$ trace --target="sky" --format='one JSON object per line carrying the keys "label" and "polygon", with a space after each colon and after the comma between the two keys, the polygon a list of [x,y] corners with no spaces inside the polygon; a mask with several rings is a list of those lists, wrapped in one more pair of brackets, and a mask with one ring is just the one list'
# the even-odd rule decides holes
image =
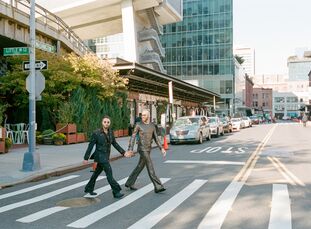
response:
{"label": "sky", "polygon": [[288,72],[287,65],[287,58],[295,54],[297,48],[305,47],[311,49],[311,0],[233,0],[233,27],[234,45],[245,45],[255,48],[255,68],[256,74],[285,74]]}

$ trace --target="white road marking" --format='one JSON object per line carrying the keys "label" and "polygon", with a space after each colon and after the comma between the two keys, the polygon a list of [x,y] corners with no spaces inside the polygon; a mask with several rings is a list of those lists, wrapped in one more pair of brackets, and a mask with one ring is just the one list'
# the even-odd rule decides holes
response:
{"label": "white road marking", "polygon": [[[154,189],[153,183],[148,185],[136,191],[122,199],[104,208],[98,210],[66,226],[69,226],[67,227],[80,228],[85,228],[98,221],[107,216],[131,203],[140,198],[146,194]],[[163,183],[167,182],[171,178],[161,178],[162,183]]]}
{"label": "white road marking", "polygon": [[28,192],[41,188],[58,183],[69,180],[80,176],[78,175],[72,175],[70,176],[69,176],[59,179],[48,182],[47,182],[30,187],[16,191],[5,194],[0,195],[0,200],[3,199],[17,195]]}
{"label": "white road marking", "polygon": [[226,216],[231,208],[237,196],[244,184],[244,182],[240,182],[232,181],[230,184],[221,195],[217,200],[201,222],[198,227],[198,229],[220,229],[224,221]]}
{"label": "white road marking", "polygon": [[169,163],[186,164],[190,163],[197,164],[201,164],[218,165],[243,165],[246,163],[242,162],[226,161],[207,161],[191,160],[168,160],[163,163]]}
{"label": "white road marking", "polygon": [[287,185],[275,184],[273,184],[272,206],[272,208],[270,214],[269,229],[292,229],[291,216],[290,201],[288,192]]}
{"label": "white road marking", "polygon": [[[53,214],[70,208],[71,207],[54,207],[46,209],[35,213],[24,217],[16,220],[16,221],[20,222],[27,223],[33,222],[48,216]],[[110,185],[105,185],[107,186],[102,187],[93,191],[97,193],[97,195],[96,196],[92,196],[88,194],[87,194],[83,197],[88,198],[94,198],[101,194],[102,194],[110,190],[112,190],[111,189]],[[127,177],[117,182],[121,185],[125,183],[127,179]]]}
{"label": "white road marking", "polygon": [[[73,185],[50,192],[39,196],[22,201],[4,206],[2,207],[0,207],[0,213],[4,212],[17,208],[24,206],[41,201],[52,197],[63,193],[77,188],[82,186],[88,183],[88,179],[87,181],[80,182]],[[103,176],[99,176],[97,180],[100,180],[106,178]]]}
{"label": "white road marking", "polygon": [[56,206],[58,207],[53,207],[46,209],[43,210],[32,214],[22,218],[16,220],[16,221],[24,223],[30,223],[38,220],[48,216],[55,213],[68,209],[70,207],[62,207]]}
{"label": "white road marking", "polygon": [[195,180],[185,188],[163,204],[159,207],[144,217],[128,228],[129,229],[147,229],[151,228],[155,225],[162,219],[166,216],[176,208],[189,197],[203,185],[208,181],[206,180]]}

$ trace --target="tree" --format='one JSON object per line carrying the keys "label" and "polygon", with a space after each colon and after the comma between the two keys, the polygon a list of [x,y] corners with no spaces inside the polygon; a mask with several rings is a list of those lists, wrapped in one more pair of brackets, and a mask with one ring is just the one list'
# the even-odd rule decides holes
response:
{"label": "tree", "polygon": [[[125,89],[128,82],[128,78],[120,77],[117,71],[113,70],[112,66],[106,61],[100,60],[97,56],[90,54],[80,57],[74,54],[57,55],[36,50],[36,59],[48,61],[48,70],[42,71],[45,78],[45,89],[42,93],[42,101],[37,101],[37,106],[38,122],[43,122],[43,118],[54,125],[57,120],[60,105],[69,101],[74,91],[81,87],[85,89],[88,93],[93,92],[90,96],[95,96],[100,99],[108,98],[113,96],[117,90]],[[21,70],[22,62],[28,60],[28,56],[15,56],[7,58],[9,70],[4,76],[0,78],[0,92],[1,104],[8,104],[9,122],[28,122],[28,98],[29,94],[26,90],[26,78],[29,73]],[[49,126],[45,122],[45,127]]]}
{"label": "tree", "polygon": [[236,55],[234,56],[238,63],[241,65],[245,62],[244,58],[240,56]]}

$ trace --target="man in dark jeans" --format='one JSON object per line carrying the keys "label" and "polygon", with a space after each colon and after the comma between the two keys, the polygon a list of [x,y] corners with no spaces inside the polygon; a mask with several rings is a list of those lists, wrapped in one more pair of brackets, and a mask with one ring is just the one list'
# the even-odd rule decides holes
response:
{"label": "man in dark jeans", "polygon": [[152,140],[153,138],[162,152],[163,156],[166,156],[166,151],[162,147],[160,142],[157,136],[155,125],[149,121],[150,117],[150,114],[148,110],[144,110],[142,113],[142,121],[137,123],[136,124],[134,131],[130,140],[128,151],[133,151],[135,139],[137,134],[139,137],[137,150],[140,155],[140,158],[138,164],[129,177],[125,184],[125,186],[133,190],[137,189],[134,184],[138,176],[145,166],[147,166],[148,174],[154,186],[154,191],[157,193],[165,191],[165,189],[162,184],[160,180],[156,175],[154,169],[153,164],[150,157]]}
{"label": "man in dark jeans", "polygon": [[95,144],[96,146],[95,153],[91,156],[94,157],[94,161],[97,162],[97,167],[85,188],[85,193],[89,193],[91,195],[98,195],[94,192],[94,188],[96,181],[97,177],[98,177],[104,169],[108,181],[112,189],[113,195],[116,198],[121,198],[124,194],[121,193],[121,188],[117,181],[113,178],[112,171],[109,161],[111,148],[111,143],[123,156],[128,157],[132,156],[131,152],[126,152],[116,141],[112,131],[109,127],[111,122],[110,117],[106,116],[102,120],[102,128],[97,130],[93,132],[91,139],[85,154],[83,163],[87,164],[90,157],[91,152]]}

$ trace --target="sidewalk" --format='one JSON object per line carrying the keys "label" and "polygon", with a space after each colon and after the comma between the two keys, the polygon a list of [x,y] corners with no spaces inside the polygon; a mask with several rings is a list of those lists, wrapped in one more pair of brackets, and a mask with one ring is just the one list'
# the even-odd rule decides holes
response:
{"label": "sidewalk", "polygon": [[[88,146],[88,142],[84,143],[74,144],[61,146],[51,145],[37,145],[37,152],[39,152],[40,156],[41,169],[39,170],[28,172],[23,172],[22,169],[24,153],[28,151],[28,147],[14,148],[9,151],[9,153],[4,154],[0,154],[0,189],[6,187],[35,180],[43,179],[52,176],[61,175],[67,173],[72,172],[86,168],[91,167],[91,163],[88,165],[82,165],[83,157]],[[119,145],[126,151],[128,147],[129,137],[116,138]],[[121,155],[112,145],[110,158],[113,160],[120,158]],[[153,143],[153,147],[155,147],[156,143]]]}

